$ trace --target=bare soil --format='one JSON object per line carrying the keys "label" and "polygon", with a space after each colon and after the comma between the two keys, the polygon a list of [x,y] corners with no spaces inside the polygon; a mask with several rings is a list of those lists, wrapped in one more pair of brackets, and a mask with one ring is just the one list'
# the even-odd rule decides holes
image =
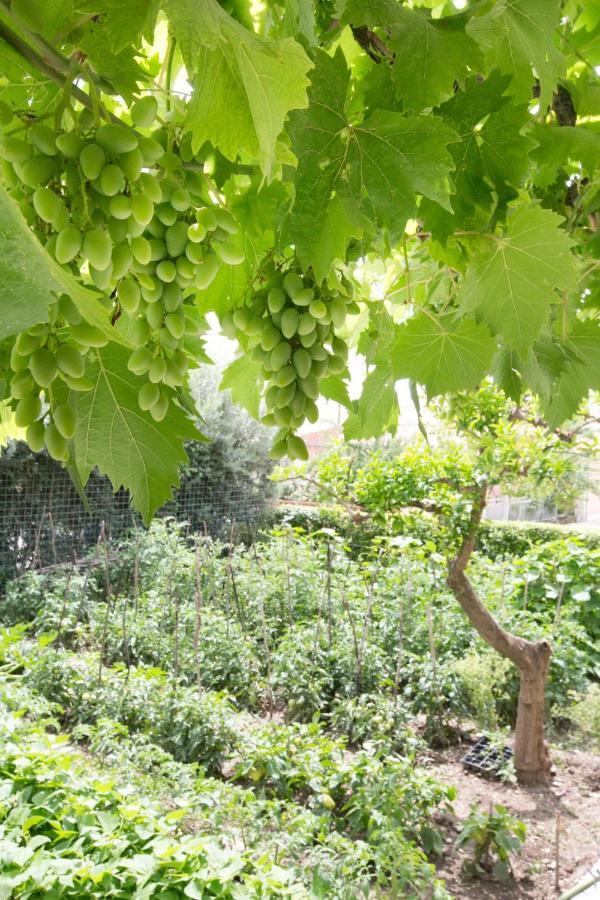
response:
{"label": "bare soil", "polygon": [[[471,773],[459,762],[468,749],[464,746],[428,755],[428,768],[441,782],[457,787],[457,798],[454,804],[454,815],[445,819],[446,849],[438,865],[438,873],[446,882],[449,892],[456,898],[503,898],[537,900],[551,900],[583,880],[587,871],[600,857],[600,756],[584,752],[551,750],[555,776],[547,786],[514,786]],[[454,844],[462,822],[474,802],[488,809],[490,804],[501,804],[527,825],[527,837],[522,853],[513,860],[514,882],[507,886],[488,881],[465,880],[460,871],[467,852],[455,850]],[[559,852],[557,877],[556,843],[557,813],[559,825]]]}

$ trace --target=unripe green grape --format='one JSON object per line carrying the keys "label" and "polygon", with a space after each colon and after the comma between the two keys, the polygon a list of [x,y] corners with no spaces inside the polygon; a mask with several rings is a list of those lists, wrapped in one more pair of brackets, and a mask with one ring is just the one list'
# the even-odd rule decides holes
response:
{"label": "unripe green grape", "polygon": [[301,315],[298,324],[298,334],[301,336],[309,334],[315,330],[316,321],[310,312],[306,312]]}
{"label": "unripe green grape", "polygon": [[29,138],[34,147],[47,156],[55,156],[58,152],[55,133],[53,130],[43,123],[37,123],[29,130]]}
{"label": "unripe green grape", "polygon": [[292,338],[297,332],[300,319],[298,312],[292,308],[288,308],[282,313],[281,322],[281,331],[286,338]]}
{"label": "unripe green grape", "polygon": [[112,266],[109,262],[109,266],[102,270],[97,269],[91,265],[89,267],[89,273],[93,283],[97,287],[102,291],[106,291],[111,283],[112,273]]}
{"label": "unripe green grape", "polygon": [[273,460],[279,460],[285,457],[287,453],[287,446],[286,441],[279,441],[273,445],[269,453],[269,457]]}
{"label": "unripe green grape", "polygon": [[179,345],[179,340],[173,336],[167,327],[163,326],[159,331],[158,336],[158,340],[161,347],[168,350],[176,350]]}
{"label": "unripe green grape", "polygon": [[56,377],[57,373],[57,368],[54,356],[50,351],[44,348],[40,348],[33,353],[29,360],[29,368],[36,383],[42,387],[49,387]]}
{"label": "unripe green grape", "polygon": [[154,204],[160,204],[162,200],[162,193],[160,185],[155,176],[144,171],[140,176],[139,181],[139,186],[142,192],[149,197]]}
{"label": "unripe green grape", "polygon": [[207,254],[199,265],[195,277],[195,283],[200,290],[206,289],[211,284],[218,273],[219,269],[219,264],[215,256],[210,254]]}
{"label": "unripe green grape", "polygon": [[54,256],[55,252],[56,245],[57,239],[57,234],[53,234],[45,241],[44,245],[47,252],[50,256]]}
{"label": "unripe green grape", "polygon": [[106,155],[103,149],[95,143],[91,143],[82,148],[79,158],[79,163],[85,178],[92,181],[98,178],[106,163]]}
{"label": "unripe green grape", "polygon": [[189,209],[191,205],[191,198],[189,192],[184,188],[180,187],[173,191],[170,198],[170,202],[174,209],[179,212],[183,212]]}
{"label": "unripe green grape", "polygon": [[328,372],[329,364],[329,359],[323,360],[312,360],[310,370],[310,374],[318,378],[322,377]]}
{"label": "unripe green grape", "polygon": [[133,315],[137,311],[140,300],[140,291],[137,283],[130,275],[120,280],[117,289],[117,296],[121,306],[129,315]]}
{"label": "unripe green grape", "polygon": [[290,344],[285,341],[281,341],[273,350],[270,357],[270,362],[272,370],[276,372],[288,363],[291,357],[291,352],[292,352]]}
{"label": "unripe green grape", "polygon": [[180,181],[175,177],[171,175],[167,175],[161,179],[159,183],[161,190],[161,195],[162,199],[161,206],[167,205],[175,212],[169,201],[174,191],[180,187]]}
{"label": "unripe green grape", "polygon": [[112,250],[112,242],[110,236],[107,231],[97,228],[89,230],[85,233],[81,251],[83,256],[89,261],[90,265],[99,270],[103,270],[110,266]]}
{"label": "unripe green grape", "polygon": [[128,359],[127,366],[130,371],[137,375],[145,374],[149,369],[154,359],[153,353],[147,347],[143,346],[134,350]]}
{"label": "unripe green grape", "polygon": [[220,207],[214,206],[213,212],[217,226],[226,232],[233,235],[239,233],[239,227],[230,212]]}
{"label": "unripe green grape", "polygon": [[143,97],[135,102],[130,109],[131,118],[134,125],[139,128],[147,128],[154,124],[158,111],[158,104],[156,100],[153,96],[148,95]]}
{"label": "unripe green grape", "polygon": [[329,306],[329,311],[333,325],[337,328],[341,328],[345,321],[347,313],[347,307],[343,299],[338,297],[332,300]]}
{"label": "unripe green grape", "polygon": [[194,265],[199,265],[204,261],[205,253],[203,246],[199,243],[190,242],[186,245],[185,252],[186,258]]}
{"label": "unripe green grape", "polygon": [[109,123],[101,125],[96,131],[95,136],[96,142],[104,149],[113,155],[123,154],[135,150],[138,146],[138,139],[135,131],[114,123]]}
{"label": "unripe green grape", "polygon": [[182,162],[179,156],[172,151],[166,150],[161,159],[161,167],[169,172],[175,171],[181,167]]}
{"label": "unripe green grape", "polygon": [[267,390],[265,394],[265,402],[267,409],[272,409],[275,407],[277,399],[279,393],[279,389],[276,384],[272,384]]}
{"label": "unripe green grape", "polygon": [[294,416],[297,417],[303,416],[307,401],[305,394],[301,390],[296,390],[290,405],[291,410]]}
{"label": "unripe green grape", "polygon": [[285,407],[281,408],[275,407],[272,413],[277,424],[280,428],[288,428],[292,419],[292,413],[290,407]]}
{"label": "unripe green grape", "polygon": [[41,452],[44,446],[45,427],[42,421],[38,421],[30,424],[27,429],[26,434],[26,440],[30,448],[34,452]]}
{"label": "unripe green grape", "polygon": [[246,307],[242,307],[233,311],[233,321],[236,328],[244,333],[251,319],[251,315],[250,310]]}
{"label": "unripe green grape", "polygon": [[57,351],[55,357],[57,366],[60,371],[72,377],[76,378],[83,377],[85,370],[85,361],[83,357],[76,348],[67,343],[60,346]]}
{"label": "unripe green grape", "polygon": [[59,134],[56,138],[56,145],[58,149],[63,155],[69,159],[77,159],[79,156],[83,146],[83,139],[75,132],[72,131]]}
{"label": "unripe green grape", "polygon": [[261,337],[261,345],[264,351],[271,351],[281,340],[281,334],[277,328],[276,328],[269,323],[263,329]]}
{"label": "unripe green grape", "polygon": [[109,163],[103,169],[100,175],[99,180],[100,187],[102,191],[106,196],[113,197],[122,192],[125,186],[125,177],[122,170],[115,164]]}
{"label": "unripe green grape", "polygon": [[358,315],[360,312],[360,306],[355,301],[351,301],[347,303],[346,308],[347,315]]}
{"label": "unripe green grape", "polygon": [[305,418],[312,424],[316,423],[319,417],[319,413],[318,408],[315,402],[311,399],[307,399],[304,414]]}
{"label": "unripe green grape", "polygon": [[57,429],[64,439],[70,440],[75,434],[77,422],[77,418],[74,409],[68,404],[61,404],[52,411],[52,419]]}
{"label": "unripe green grape", "polygon": [[296,273],[288,272],[283,279],[283,287],[289,297],[293,300],[295,295],[305,288],[302,280]]}
{"label": "unripe green grape", "polygon": [[173,336],[179,340],[182,338],[185,330],[185,320],[183,316],[177,313],[170,313],[165,316],[165,325]]}
{"label": "unripe green grape", "polygon": [[118,161],[119,165],[123,172],[128,182],[135,182],[140,178],[143,166],[145,165],[144,156],[140,150],[137,148],[128,152],[120,154]]}
{"label": "unripe green grape", "polygon": [[14,347],[17,354],[29,357],[40,345],[45,337],[29,330],[20,333],[16,336]]}
{"label": "unripe green grape", "polygon": [[156,274],[159,279],[164,282],[167,283],[173,282],[177,273],[175,264],[170,260],[163,260],[156,265]]}
{"label": "unripe green grape", "polygon": [[290,382],[289,384],[283,387],[279,388],[275,402],[275,408],[282,408],[289,405],[293,398],[296,392],[296,387],[295,382]]}
{"label": "unripe green grape", "polygon": [[273,377],[273,382],[279,387],[284,387],[296,380],[297,374],[295,368],[291,365],[287,365],[278,370]]}
{"label": "unripe green grape", "polygon": [[149,263],[151,259],[151,247],[149,242],[144,236],[137,236],[132,238],[131,243],[131,250],[134,257],[137,261],[143,265],[145,265]]}
{"label": "unripe green grape", "polygon": [[148,371],[149,380],[154,383],[157,383],[162,381],[165,375],[167,368],[167,363],[163,357],[154,357]]}
{"label": "unripe green grape", "polygon": [[195,266],[184,256],[179,256],[175,262],[178,275],[189,281],[192,280],[196,272]]}
{"label": "unripe green grape", "polygon": [[155,208],[155,213],[160,222],[168,227],[174,225],[178,219],[177,211],[168,203],[163,203]]}
{"label": "unripe green grape", "polygon": [[257,337],[262,333],[263,327],[263,320],[260,318],[251,314],[247,325],[245,330],[247,335],[253,337]]}
{"label": "unripe green grape", "polygon": [[333,375],[340,374],[346,367],[346,361],[342,357],[334,355],[335,356],[330,357],[328,363],[328,372]]}
{"label": "unripe green grape", "polygon": [[181,386],[183,383],[185,375],[176,364],[171,360],[167,360],[167,367],[163,379],[164,383],[174,388]]}
{"label": "unripe green grape", "polygon": [[176,257],[184,253],[186,247],[188,242],[188,228],[184,221],[179,221],[167,228],[165,236],[165,241],[169,256]]}
{"label": "unripe green grape", "polygon": [[293,299],[293,303],[297,306],[305,307],[309,305],[313,300],[315,296],[314,291],[309,288],[304,288],[294,295]]}
{"label": "unripe green grape", "polygon": [[163,324],[163,313],[162,306],[158,303],[148,305],[148,306],[145,312],[146,319],[150,327],[155,331],[160,329]]}
{"label": "unripe green grape", "polygon": [[1,145],[2,156],[5,160],[13,163],[18,162],[25,162],[32,154],[31,146],[26,142],[16,138],[3,138]]}
{"label": "unripe green grape", "polygon": [[338,337],[334,337],[331,343],[332,349],[335,355],[342,358],[342,359],[347,360],[349,349],[348,351],[348,346],[344,340]]}
{"label": "unripe green grape", "polygon": [[14,415],[15,423],[18,427],[23,428],[27,427],[41,415],[42,409],[42,404],[39,395],[33,394],[29,394],[18,401],[16,406]]}
{"label": "unripe green grape", "polygon": [[[164,292],[164,284],[157,278],[150,278],[149,283],[145,280],[143,284],[140,281],[142,295],[146,303],[153,304],[160,300]],[[143,275],[138,275],[138,280],[144,277]]]}
{"label": "unripe green grape", "polygon": [[126,221],[128,235],[132,238],[141,236],[145,236],[146,228],[145,224],[138,222],[135,218],[131,217]]}
{"label": "unripe green grape", "polygon": [[[110,215],[117,219],[122,220],[128,219],[131,214],[131,208],[130,199],[122,194],[116,193],[116,196],[112,196],[109,203],[109,209]],[[108,167],[105,167],[104,173]]]}
{"label": "unripe green grape", "polygon": [[133,261],[132,254],[128,244],[121,243],[113,246],[111,257],[112,269],[112,275],[113,279],[118,280],[125,276],[129,271]]}
{"label": "unripe green grape", "polygon": [[50,189],[46,187],[38,187],[33,194],[33,205],[38,216],[46,223],[52,223],[59,213],[60,207],[60,201],[57,195]]}
{"label": "unripe green grape", "polygon": [[2,179],[7,189],[16,186],[18,183],[19,179],[13,165],[6,160],[1,160],[0,165],[2,175]]}
{"label": "unripe green grape", "polygon": [[196,222],[191,224],[188,228],[187,233],[188,239],[193,243],[199,243],[203,241],[206,236],[206,231],[205,227],[201,224]]}
{"label": "unripe green grape", "polygon": [[214,243],[213,248],[222,261],[229,265],[234,266],[241,264],[245,259],[245,254],[243,250],[237,247],[229,241],[226,241],[222,243]]}
{"label": "unripe green grape", "polygon": [[83,347],[92,347],[99,348],[105,346],[108,342],[108,337],[98,328],[84,321],[80,324],[72,327],[71,334],[74,340]]}
{"label": "unripe green grape", "polygon": [[10,367],[13,372],[20,372],[26,370],[28,366],[28,357],[19,354],[17,351],[15,346],[13,346],[10,356]]}
{"label": "unripe green grape", "polygon": [[156,262],[164,258],[167,254],[167,249],[166,245],[164,241],[156,238],[153,238],[149,241],[151,249],[151,261]]}
{"label": "unripe green grape", "polygon": [[160,391],[158,385],[147,381],[140,389],[138,393],[138,404],[141,410],[148,411],[160,398]]}
{"label": "unripe green grape", "polygon": [[329,355],[326,349],[322,345],[318,344],[314,344],[310,349],[310,355],[313,360],[321,361],[325,361],[328,359]]}
{"label": "unripe green grape", "polygon": [[60,433],[55,424],[51,423],[45,430],[44,438],[44,442],[50,456],[57,461],[66,462],[69,457],[68,445],[66,440]]}
{"label": "unripe green grape", "polygon": [[293,355],[293,363],[298,375],[302,378],[306,378],[309,374],[311,370],[312,359],[308,351],[303,348],[298,348]]}
{"label": "unripe green grape", "polygon": [[319,393],[318,380],[315,376],[310,375],[300,380],[300,386],[303,392],[309,399],[314,400],[318,397]]}
{"label": "unripe green grape", "polygon": [[65,228],[58,234],[55,249],[55,257],[58,262],[63,265],[68,263],[75,258],[81,249],[82,241],[82,236],[80,231],[74,226],[70,225]]}
{"label": "unripe green grape", "polygon": [[281,311],[285,305],[286,301],[286,296],[282,289],[274,288],[269,291],[267,301],[269,310],[273,315]]}
{"label": "unripe green grape", "polygon": [[130,203],[132,216],[140,225],[146,226],[151,220],[154,214],[154,206],[151,199],[145,194],[136,194],[131,199]]}
{"label": "unripe green grape", "polygon": [[21,182],[30,187],[37,187],[38,185],[45,184],[52,179],[56,170],[56,164],[53,158],[46,156],[34,156],[25,161],[23,164],[15,164]]}
{"label": "unripe green grape", "polygon": [[78,193],[81,189],[81,174],[79,168],[73,163],[68,163],[65,168],[64,179],[64,183],[67,193],[72,197],[71,206],[71,215],[73,219],[76,215],[80,216],[85,213],[82,194]]}
{"label": "unripe green grape", "polygon": [[143,158],[143,165],[148,167],[159,161],[164,153],[164,148],[154,138],[143,136],[139,136],[139,149]]}
{"label": "unripe green grape", "polygon": [[74,303],[68,295],[64,294],[59,298],[58,309],[60,314],[67,323],[73,325],[77,325],[81,323],[82,317]]}
{"label": "unripe green grape", "polygon": [[329,325],[321,322],[316,322],[316,331],[318,340],[323,344],[328,338],[330,330]]}
{"label": "unripe green grape", "polygon": [[159,422],[163,420],[168,412],[169,402],[168,398],[165,394],[161,394],[158,400],[150,409],[150,414],[155,421]]}
{"label": "unripe green grape", "polygon": [[128,235],[127,220],[120,220],[112,217],[108,222],[108,229],[111,239],[114,244],[120,244],[126,241]]}
{"label": "unripe green grape", "polygon": [[165,286],[162,296],[163,307],[167,313],[173,313],[182,305],[182,291],[178,284],[172,283]]}
{"label": "unripe green grape", "polygon": [[154,238],[161,240],[163,240],[166,233],[166,227],[155,215],[149,224],[148,223],[147,229],[148,233]]}
{"label": "unripe green grape", "polygon": [[27,370],[22,371],[14,374],[10,381],[10,395],[16,400],[20,400],[33,392],[35,387],[33,379]]}
{"label": "unripe green grape", "polygon": [[204,226],[207,231],[213,231],[218,227],[215,213],[210,207],[204,207],[197,210],[196,217],[197,221]]}
{"label": "unripe green grape", "polygon": [[87,392],[94,389],[95,385],[93,382],[85,378],[73,378],[65,374],[61,373],[62,378],[70,389],[77,392]]}
{"label": "unripe green grape", "polygon": [[320,299],[314,299],[309,306],[309,311],[312,316],[316,319],[322,320],[322,319],[326,318],[328,314],[327,307],[324,302]]}
{"label": "unripe green grape", "polygon": [[264,425],[268,427],[275,427],[277,423],[273,414],[269,413],[261,417],[260,422]]}

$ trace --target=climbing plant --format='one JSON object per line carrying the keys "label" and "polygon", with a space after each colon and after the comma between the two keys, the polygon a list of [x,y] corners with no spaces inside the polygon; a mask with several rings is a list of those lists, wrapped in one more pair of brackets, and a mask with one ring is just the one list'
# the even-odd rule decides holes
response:
{"label": "climbing plant", "polygon": [[[347,438],[371,437],[394,429],[399,415],[394,382],[405,377],[432,396],[473,388],[489,373],[516,404],[524,391],[538,395],[541,416],[553,427],[572,416],[600,382],[598,218],[600,7],[598,0],[365,0],[266,0],[118,0],[1,0],[0,5],[0,242],[0,378],[2,418],[23,429],[30,445],[61,460],[81,487],[95,466],[129,491],[145,519],[167,498],[185,459],[184,442],[197,436],[187,372],[205,358],[206,315],[216,314],[223,332],[238,341],[239,353],[222,378],[235,400],[276,428],[273,455],[303,458],[307,450],[297,431],[305,419],[315,420],[320,395],[345,405]],[[348,397],[348,348],[364,356],[368,372],[358,401]]]}

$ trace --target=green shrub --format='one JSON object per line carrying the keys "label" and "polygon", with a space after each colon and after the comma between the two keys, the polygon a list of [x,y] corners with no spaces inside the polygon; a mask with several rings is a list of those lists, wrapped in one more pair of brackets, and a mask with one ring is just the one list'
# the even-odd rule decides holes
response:
{"label": "green shrub", "polygon": [[512,816],[504,806],[498,804],[488,812],[482,811],[476,803],[471,808],[469,815],[464,821],[457,840],[457,847],[471,846],[472,850],[472,858],[464,861],[463,868],[466,874],[472,877],[492,878],[504,882],[509,882],[512,877],[511,855],[520,851],[525,840],[526,830],[524,823]]}
{"label": "green shrub", "polygon": [[563,711],[563,715],[577,729],[578,737],[583,739],[590,749],[600,753],[600,684],[592,684],[587,692],[583,694],[576,695],[573,703]]}

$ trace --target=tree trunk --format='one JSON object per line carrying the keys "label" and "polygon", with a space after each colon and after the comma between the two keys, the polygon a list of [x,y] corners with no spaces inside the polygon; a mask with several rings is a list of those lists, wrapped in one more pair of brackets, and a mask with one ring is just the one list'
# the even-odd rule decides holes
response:
{"label": "tree trunk", "polygon": [[481,601],[466,574],[466,570],[472,554],[486,499],[486,487],[480,490],[474,503],[469,528],[457,555],[449,564],[447,582],[459,604],[480,636],[496,651],[513,662],[520,672],[520,686],[514,750],[514,762],[518,780],[522,783],[546,782],[550,774],[550,761],[544,733],[545,688],[552,650],[547,640],[531,641],[517,637],[504,630],[496,621]]}

